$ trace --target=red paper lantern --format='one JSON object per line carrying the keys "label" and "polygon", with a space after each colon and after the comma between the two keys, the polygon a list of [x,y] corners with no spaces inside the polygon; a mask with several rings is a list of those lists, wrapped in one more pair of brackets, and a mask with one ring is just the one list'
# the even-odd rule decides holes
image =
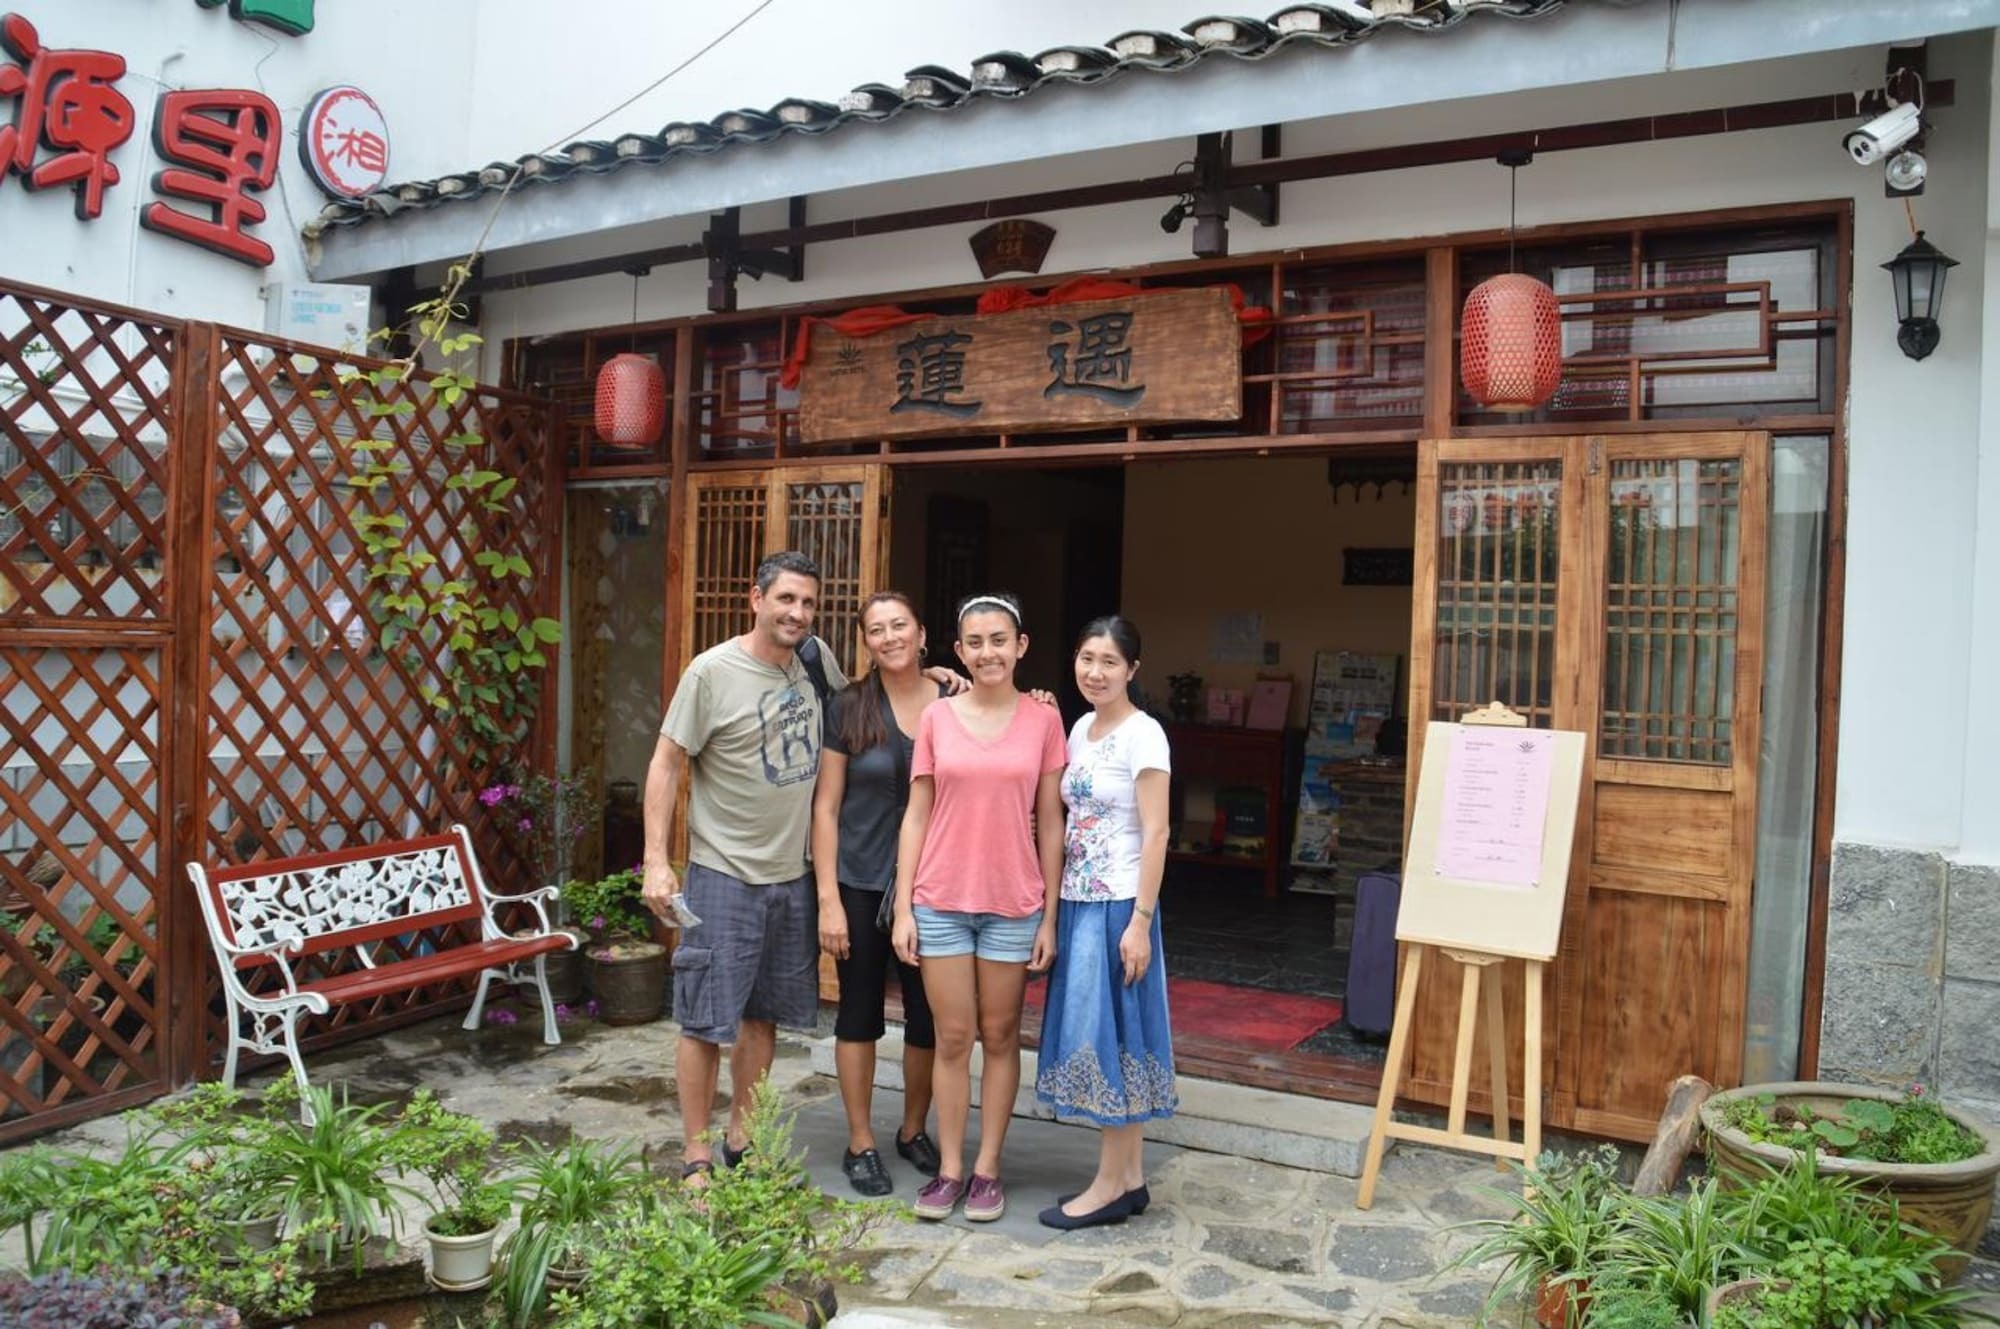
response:
{"label": "red paper lantern", "polygon": [[620,353],[601,366],[596,382],[594,425],[600,441],[613,448],[644,449],[657,445],[665,425],[667,395],[664,371],[654,359],[632,353]]}
{"label": "red paper lantern", "polygon": [[1509,273],[1481,282],[1467,297],[1462,316],[1461,378],[1469,394],[1485,408],[1507,412],[1535,411],[1554,396],[1562,377],[1561,316],[1557,297],[1548,285],[1530,276]]}

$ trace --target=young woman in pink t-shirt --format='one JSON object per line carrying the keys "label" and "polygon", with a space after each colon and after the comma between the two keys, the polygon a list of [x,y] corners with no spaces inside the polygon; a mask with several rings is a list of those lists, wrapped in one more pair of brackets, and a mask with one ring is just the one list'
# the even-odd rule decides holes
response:
{"label": "young woman in pink t-shirt", "polygon": [[[992,1222],[1005,1212],[999,1161],[1020,1078],[1019,1027],[1027,970],[1045,970],[1054,959],[1056,914],[1063,860],[1063,816],[1059,786],[1067,755],[1059,713],[1016,689],[1013,672],[1028,646],[1017,601],[1002,595],[979,595],[959,606],[957,654],[972,676],[971,690],[922,712],[911,765],[912,782],[897,857],[894,948],[905,963],[920,964],[937,1034],[933,1084],[942,1165],[915,1201],[919,1219],[947,1218],[963,1198],[967,1219]],[[983,1048],[982,1138],[970,1179],[964,1169],[964,1143],[970,1108],[970,1055],[975,1036]]]}

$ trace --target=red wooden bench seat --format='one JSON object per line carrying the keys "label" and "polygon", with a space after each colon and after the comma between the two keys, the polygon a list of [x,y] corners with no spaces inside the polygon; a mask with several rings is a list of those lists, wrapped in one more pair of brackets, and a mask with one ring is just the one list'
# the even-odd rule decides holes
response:
{"label": "red wooden bench seat", "polygon": [[[489,986],[495,979],[533,986],[541,992],[545,1044],[561,1042],[543,968],[546,953],[576,947],[572,935],[552,929],[547,907],[558,893],[554,886],[512,896],[487,892],[467,830],[456,824],[448,832],[407,840],[210,870],[195,862],[188,865],[221,974],[232,1020],[223,1079],[233,1087],[240,1051],[286,1055],[302,1090],[308,1082],[298,1043],[298,1027],[305,1015],[326,1015],[332,1008],[480,974],[478,991],[463,1028],[478,1028]],[[375,943],[474,919],[480,924],[477,941],[443,941],[439,950],[378,961]],[[300,982],[290,960],[351,949],[359,967]],[[499,925],[496,906],[529,905],[539,921],[539,930],[511,936]],[[246,972],[275,967],[283,988],[253,993],[243,980]]]}

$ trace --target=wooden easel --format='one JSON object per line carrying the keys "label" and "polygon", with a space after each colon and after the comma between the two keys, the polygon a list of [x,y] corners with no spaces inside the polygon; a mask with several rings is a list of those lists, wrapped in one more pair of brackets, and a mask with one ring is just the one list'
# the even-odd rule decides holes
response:
{"label": "wooden easel", "polygon": [[[1507,1093],[1507,1044],[1502,993],[1502,964],[1513,956],[1410,939],[1397,1001],[1372,1130],[1356,1199],[1357,1208],[1370,1209],[1387,1141],[1398,1139],[1492,1156],[1500,1168],[1510,1159],[1528,1163],[1539,1155],[1541,1139],[1542,1005],[1545,959],[1521,957],[1526,967],[1524,989],[1523,1131],[1521,1143],[1512,1142]],[[1447,1122],[1445,1129],[1396,1122],[1392,1115],[1398,1087],[1409,1056],[1417,993],[1426,951],[1436,951],[1460,967],[1461,994]],[[1469,1135],[1466,1124],[1475,1028],[1483,1004],[1487,1022],[1493,1136]],[[1461,717],[1461,724],[1526,728],[1526,718],[1497,701]]]}

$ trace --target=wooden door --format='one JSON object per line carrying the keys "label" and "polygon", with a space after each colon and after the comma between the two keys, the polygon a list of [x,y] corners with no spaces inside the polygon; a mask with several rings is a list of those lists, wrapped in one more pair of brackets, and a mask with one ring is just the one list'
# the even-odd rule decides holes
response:
{"label": "wooden door", "polygon": [[815,632],[834,647],[844,670],[852,677],[866,660],[856,621],[861,603],[884,583],[888,557],[888,468],[880,463],[742,472],[704,472],[689,475],[682,569],[685,577],[677,657],[681,669],[700,652],[749,628],[748,590],[757,564],[767,553],[797,549],[817,561],[823,574]]}
{"label": "wooden door", "polygon": [[[856,677],[866,657],[857,622],[861,604],[885,583],[889,553],[889,467],[879,464],[774,469],[758,472],[704,472],[689,475],[682,572],[685,577],[677,651],[680,670],[700,652],[750,628],[748,593],[758,562],[768,553],[793,548],[815,559],[822,575],[815,632],[830,645],[847,675]],[[831,959],[821,955],[820,986],[823,1000],[838,996]],[[685,856],[685,789],[674,846],[677,858]]]}
{"label": "wooden door", "polygon": [[[1421,449],[1411,716],[1447,720],[1496,696],[1542,725],[1585,731],[1588,753],[1563,936],[1544,1041],[1554,1049],[1548,1124],[1633,1139],[1650,1135],[1671,1079],[1689,1071],[1728,1085],[1740,1075],[1754,856],[1769,436],[1746,433],[1436,442]],[[1410,1096],[1440,1102],[1448,1095],[1456,994],[1427,992],[1420,1009]],[[1508,977],[1509,1022],[1519,1021],[1518,972]]]}

